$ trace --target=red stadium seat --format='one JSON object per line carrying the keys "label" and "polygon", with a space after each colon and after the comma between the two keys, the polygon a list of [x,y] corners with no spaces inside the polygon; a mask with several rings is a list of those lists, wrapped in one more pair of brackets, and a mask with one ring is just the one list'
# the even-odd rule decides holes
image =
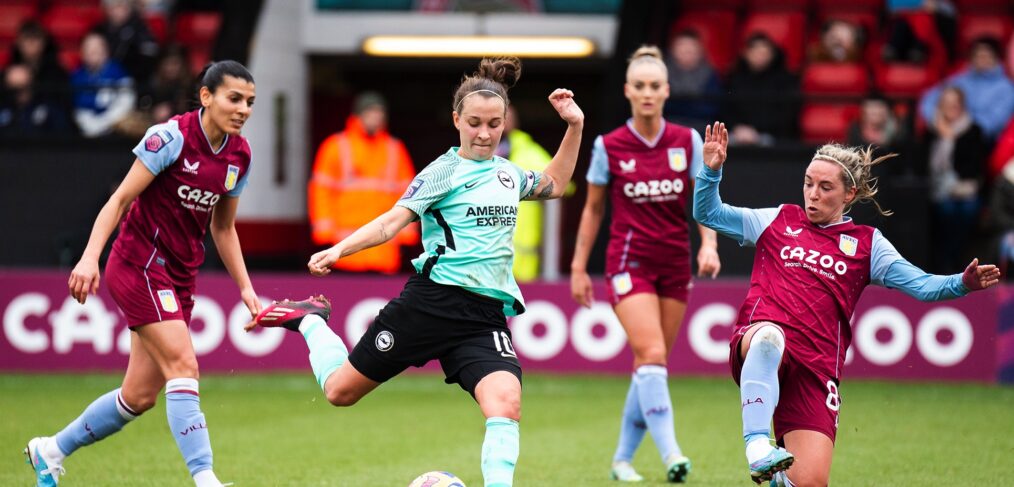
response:
{"label": "red stadium seat", "polygon": [[736,31],[736,16],[732,11],[716,10],[690,12],[679,17],[672,26],[671,34],[686,30],[694,30],[699,36],[711,62],[721,72],[727,72],[732,65],[736,58],[737,54],[732,33]]}
{"label": "red stadium seat", "polygon": [[0,43],[0,69],[6,68],[7,65],[10,59],[10,47],[8,44]]}
{"label": "red stadium seat", "polygon": [[168,22],[165,16],[160,14],[144,14],[144,19],[149,29],[156,40],[161,44],[165,44],[168,32]]}
{"label": "red stadium seat", "polygon": [[958,10],[961,14],[972,13],[998,13],[1002,14],[1005,10],[1009,13],[1013,7],[1010,0],[957,0],[956,5]]}
{"label": "red stadium seat", "polygon": [[212,60],[211,45],[205,46],[190,46],[188,53],[188,59],[192,73],[200,73],[204,68],[206,64]]}
{"label": "red stadium seat", "polygon": [[747,0],[748,11],[781,10],[792,10],[802,12],[806,12],[810,7],[811,0]]}
{"label": "red stadium seat", "polygon": [[58,57],[61,65],[69,72],[76,70],[80,65],[80,50],[75,47],[64,47],[59,50]]}
{"label": "red stadium seat", "polygon": [[857,63],[815,63],[804,68],[802,75],[802,89],[805,94],[812,94],[850,96],[864,96],[869,90],[869,77],[864,65]]}
{"label": "red stadium seat", "polygon": [[11,40],[15,38],[18,30],[23,22],[36,15],[37,11],[35,5],[30,3],[20,4],[0,5],[0,40]]}
{"label": "red stadium seat", "polygon": [[841,104],[807,103],[802,108],[800,115],[800,126],[803,140],[808,143],[820,144],[832,141],[841,142],[845,140],[849,124],[859,115],[859,104]]}
{"label": "red stadium seat", "polygon": [[216,39],[218,34],[222,19],[221,13],[216,12],[192,12],[180,14],[176,20],[175,40],[188,46],[203,45],[210,48]]}
{"label": "red stadium seat", "polygon": [[875,85],[878,91],[889,97],[908,97],[915,98],[920,96],[922,92],[933,85],[939,78],[938,71],[923,65],[904,63],[890,63],[878,66],[875,70]]}
{"label": "red stadium seat", "polygon": [[749,15],[740,31],[744,39],[757,32],[762,32],[766,34],[784,50],[789,70],[798,70],[803,58],[803,50],[806,22],[804,13],[798,12],[757,12]]}
{"label": "red stadium seat", "polygon": [[991,37],[996,39],[1003,47],[1010,38],[1012,30],[1012,21],[1010,17],[1001,15],[976,14],[959,15],[958,22],[958,46],[961,54],[966,52],[972,41],[980,37]]}
{"label": "red stadium seat", "polygon": [[63,5],[50,8],[46,13],[43,19],[43,25],[60,45],[76,45],[87,33],[93,27],[102,19],[102,9],[94,6],[76,6]]}
{"label": "red stadium seat", "polygon": [[868,12],[881,12],[884,8],[884,0],[815,0],[815,6],[817,11],[825,11],[844,12],[848,11],[855,12],[859,11]]}

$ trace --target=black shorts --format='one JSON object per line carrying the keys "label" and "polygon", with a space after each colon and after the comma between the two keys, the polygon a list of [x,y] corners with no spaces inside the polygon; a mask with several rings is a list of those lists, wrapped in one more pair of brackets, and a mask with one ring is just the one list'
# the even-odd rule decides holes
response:
{"label": "black shorts", "polygon": [[389,302],[381,311],[349,355],[349,361],[355,369],[373,381],[384,382],[397,375],[410,366],[421,367],[431,360],[439,360],[448,384],[455,383],[474,396],[475,387],[482,378],[495,371],[508,371],[521,380],[521,368],[513,347],[502,304],[499,300],[476,294],[458,287],[439,284],[420,274],[414,274],[408,281],[400,296]]}

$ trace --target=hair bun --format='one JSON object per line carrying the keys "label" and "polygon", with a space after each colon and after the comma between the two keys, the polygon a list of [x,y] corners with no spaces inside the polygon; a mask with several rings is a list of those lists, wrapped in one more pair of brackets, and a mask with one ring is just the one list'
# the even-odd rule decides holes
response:
{"label": "hair bun", "polygon": [[629,61],[633,61],[643,57],[647,57],[654,58],[658,60],[663,60],[662,54],[660,50],[657,46],[649,45],[642,45],[630,57]]}
{"label": "hair bun", "polygon": [[498,82],[508,89],[514,86],[520,77],[521,71],[521,62],[519,58],[515,57],[502,57],[500,58],[485,58],[481,60],[475,76],[492,80]]}

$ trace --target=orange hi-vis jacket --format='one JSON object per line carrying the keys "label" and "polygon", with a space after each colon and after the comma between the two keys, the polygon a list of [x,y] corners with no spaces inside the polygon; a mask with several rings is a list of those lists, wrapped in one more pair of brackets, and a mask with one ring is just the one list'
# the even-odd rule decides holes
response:
{"label": "orange hi-vis jacket", "polygon": [[[371,137],[366,133],[358,117],[352,114],[347,121],[345,130],[324,140],[317,152],[308,189],[308,207],[314,244],[332,245],[345,238],[359,228],[392,208],[411,182],[415,173],[411,160],[402,142],[382,129]],[[386,243],[340,259],[333,268],[351,271],[374,271],[388,273],[396,273],[401,267],[400,245],[414,245],[419,241],[418,226],[413,223]]]}

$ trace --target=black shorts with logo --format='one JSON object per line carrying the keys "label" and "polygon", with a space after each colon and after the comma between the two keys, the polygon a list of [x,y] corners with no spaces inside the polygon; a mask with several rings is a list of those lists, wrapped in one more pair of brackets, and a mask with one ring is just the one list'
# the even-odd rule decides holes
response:
{"label": "black shorts with logo", "polygon": [[397,375],[410,366],[421,367],[431,360],[439,360],[448,384],[457,383],[472,395],[478,382],[488,374],[497,371],[507,371],[522,379],[521,367],[513,348],[502,305],[499,300],[473,293],[456,286],[439,284],[420,274],[414,274],[408,281],[400,296],[389,302],[381,311],[349,355],[349,361],[355,369],[373,381],[384,382]]}

